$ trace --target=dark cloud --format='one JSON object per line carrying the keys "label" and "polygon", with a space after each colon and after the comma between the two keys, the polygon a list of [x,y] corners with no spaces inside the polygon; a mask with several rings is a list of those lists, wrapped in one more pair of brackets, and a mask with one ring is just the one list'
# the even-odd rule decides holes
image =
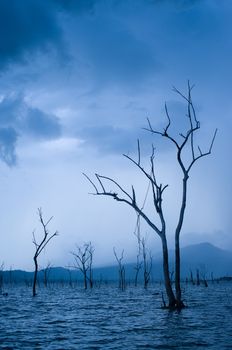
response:
{"label": "dark cloud", "polygon": [[172,6],[175,8],[180,9],[184,9],[189,8],[198,4],[199,3],[204,2],[204,0],[146,0],[147,3],[155,5],[166,5]]}
{"label": "dark cloud", "polygon": [[75,11],[75,13],[82,14],[80,13],[87,12],[92,12],[94,9],[97,1],[95,0],[50,0],[56,5],[57,5],[60,10],[70,11],[71,12]]}
{"label": "dark cloud", "polygon": [[46,139],[51,139],[59,137],[61,134],[61,128],[59,120],[56,116],[46,113],[39,109],[30,106],[24,101],[23,96],[19,95],[14,95],[7,97],[3,98],[0,104],[0,126],[9,126],[17,129],[20,134],[26,134],[35,138]]}
{"label": "dark cloud", "polygon": [[16,164],[16,156],[15,149],[18,136],[16,131],[11,127],[7,127],[9,128],[0,128],[0,157],[8,166],[12,166]]}
{"label": "dark cloud", "polygon": [[61,33],[56,19],[55,12],[51,6],[50,1],[28,0],[20,1],[22,0],[0,0],[0,67],[3,67],[8,64],[20,60],[24,60],[27,54],[39,49],[42,50],[48,48],[49,45],[56,43],[57,45],[60,40]]}
{"label": "dark cloud", "polygon": [[61,134],[61,127],[59,123],[59,121],[57,117],[53,115],[50,115],[36,108],[32,108],[28,107],[26,116],[22,124],[22,128],[23,130],[27,130],[30,135],[36,138],[47,139],[51,139],[59,137]]}
{"label": "dark cloud", "polygon": [[0,0],[0,70],[11,64],[17,62],[26,62],[31,60],[31,54],[38,52],[46,52],[54,47],[62,56],[67,49],[64,45],[61,22],[59,17],[59,13],[64,12],[75,15],[90,11],[94,9],[95,1],[89,0],[49,0],[45,1],[37,0]]}
{"label": "dark cloud", "polygon": [[48,114],[36,108],[31,107],[26,103],[21,95],[12,95],[14,96],[4,97],[0,104],[0,143],[1,147],[0,156],[8,165],[14,165],[16,160],[15,149],[18,136],[27,136],[32,137],[35,139],[53,139],[58,138],[61,134],[61,127],[58,119],[56,116]]}

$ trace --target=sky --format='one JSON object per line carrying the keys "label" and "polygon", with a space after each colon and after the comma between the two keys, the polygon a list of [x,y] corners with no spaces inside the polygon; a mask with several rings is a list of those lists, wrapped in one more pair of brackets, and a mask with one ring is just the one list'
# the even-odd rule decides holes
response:
{"label": "sky", "polygon": [[[192,96],[198,119],[201,123],[198,141],[203,150],[207,150],[216,127],[218,132],[211,155],[196,163],[190,175],[187,208],[181,238],[181,246],[208,241],[224,249],[232,250],[231,187],[232,170],[231,159],[232,94],[231,90],[232,72],[232,27],[231,23],[232,3],[228,0],[35,0],[0,0],[0,228],[1,241],[0,250],[0,262],[4,262],[6,268],[33,269],[34,248],[31,235],[34,230],[38,241],[43,237],[37,209],[42,208],[45,220],[53,216],[49,226],[51,234],[58,229],[59,235],[52,240],[40,257],[39,263],[42,268],[49,262],[55,266],[69,266],[72,262],[71,251],[75,250],[75,246],[91,241],[95,248],[94,265],[114,264],[113,247],[119,253],[124,249],[125,261],[132,261],[136,258],[137,244],[135,234],[136,216],[132,209],[109,198],[90,195],[93,189],[82,173],[93,178],[95,173],[113,177],[130,192],[132,183],[142,206],[148,185],[147,181],[123,155],[136,156],[137,139],[140,139],[142,162],[147,167],[152,143],[156,148],[155,161],[158,181],[169,185],[164,194],[163,204],[167,223],[168,246],[173,247],[173,235],[180,203],[181,173],[177,166],[173,146],[158,136],[151,135],[143,129],[148,124],[145,118],[149,117],[154,127],[161,130],[166,124],[164,105],[166,101],[172,121],[173,132],[182,132],[186,124],[186,105],[184,100],[173,91],[173,85],[185,94],[188,80],[195,85]],[[142,221],[141,226],[142,235],[147,238],[147,245],[154,255],[161,250],[160,238]],[[149,195],[145,209],[156,222],[155,214]]]}

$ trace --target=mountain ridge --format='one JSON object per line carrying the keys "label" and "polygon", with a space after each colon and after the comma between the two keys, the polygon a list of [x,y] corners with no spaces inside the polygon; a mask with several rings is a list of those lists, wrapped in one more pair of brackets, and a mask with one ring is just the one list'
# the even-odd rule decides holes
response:
{"label": "mountain ridge", "polygon": [[[198,269],[200,273],[210,279],[212,275],[216,278],[224,276],[232,276],[232,251],[221,249],[208,242],[201,243],[190,245],[181,248],[181,274],[182,278],[189,277],[191,272],[195,274]],[[80,271],[58,266],[49,268],[48,279],[54,281],[63,281],[67,282],[73,280],[81,280],[82,276]],[[95,280],[102,280],[109,281],[118,279],[118,267],[116,263],[114,265],[98,267],[93,267],[93,271]],[[17,270],[3,271],[2,273],[5,281],[28,282],[32,280],[33,272],[16,269]],[[153,258],[152,277],[155,280],[163,278],[162,267],[162,253]],[[135,274],[135,267],[136,263],[126,263],[125,266],[126,274],[126,278],[133,281]],[[174,272],[174,250],[170,250],[169,256],[170,258],[170,273]],[[39,271],[38,278],[41,282],[44,278],[44,269]],[[142,279],[142,274],[140,270],[139,279]]]}

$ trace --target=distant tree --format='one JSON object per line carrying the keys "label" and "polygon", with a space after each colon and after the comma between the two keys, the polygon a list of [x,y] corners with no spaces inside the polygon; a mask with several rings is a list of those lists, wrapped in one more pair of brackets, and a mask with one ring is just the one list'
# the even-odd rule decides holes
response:
{"label": "distant tree", "polygon": [[206,268],[205,266],[202,266],[201,271],[201,278],[202,282],[206,288],[207,287],[208,287],[207,277]]}
{"label": "distant tree", "polygon": [[38,270],[38,257],[47,245],[52,238],[58,235],[58,231],[55,231],[52,235],[48,230],[48,225],[54,217],[50,217],[50,219],[46,221],[44,221],[44,220],[41,207],[40,209],[39,207],[38,210],[39,219],[43,229],[43,234],[42,238],[39,243],[37,241],[35,235],[35,231],[33,231],[33,243],[35,247],[35,253],[33,258],[35,267],[34,273],[33,284],[33,296],[36,296],[36,289]]}
{"label": "distant tree", "polygon": [[[140,143],[138,140],[138,155],[136,159],[124,154],[127,159],[132,162],[150,183],[152,194],[152,201],[159,220],[159,224],[153,220],[153,216],[149,216],[138,202],[134,187],[133,185],[130,193],[126,190],[116,181],[110,177],[95,174],[96,182],[92,181],[86,174],[84,174],[95,190],[94,194],[100,196],[107,196],[112,198],[119,202],[124,203],[134,209],[137,214],[144,219],[157,235],[161,238],[163,257],[163,270],[166,293],[168,298],[168,305],[169,309],[180,309],[184,307],[181,291],[180,276],[180,235],[183,224],[187,200],[187,190],[190,171],[198,160],[210,154],[216,137],[217,129],[215,131],[207,151],[203,151],[198,145],[196,148],[195,136],[200,129],[200,123],[197,118],[191,95],[193,86],[188,83],[188,89],[186,95],[174,88],[174,91],[183,98],[187,105],[187,114],[188,126],[186,132],[180,132],[177,136],[170,131],[172,124],[167,106],[165,103],[165,110],[167,119],[167,123],[163,130],[155,130],[148,118],[148,127],[144,129],[153,135],[158,135],[169,141],[173,145],[176,152],[176,159],[183,175],[182,179],[181,202],[174,235],[175,239],[175,293],[172,287],[169,270],[169,255],[166,232],[166,220],[163,209],[163,195],[168,185],[163,185],[157,181],[154,157],[155,159],[155,149],[153,145],[150,157],[150,165],[148,171],[141,163]],[[113,188],[108,188],[106,184],[111,184]]]}
{"label": "distant tree", "polygon": [[88,289],[88,281],[89,283],[90,288],[93,288],[93,269],[92,271],[93,258],[94,248],[91,242],[87,242],[89,243],[84,243],[83,247],[76,245],[76,250],[71,252],[74,258],[74,264],[72,267],[80,270],[83,276],[84,285],[84,289]]}
{"label": "distant tree", "polygon": [[141,271],[143,264],[143,263],[140,258],[140,252],[138,252],[136,258],[136,264],[134,268],[135,270],[135,277],[134,284],[136,288],[138,283],[139,272]]}
{"label": "distant tree", "polygon": [[148,251],[146,245],[146,241],[144,237],[143,237],[141,241],[142,247],[143,266],[144,284],[144,288],[147,288],[148,284],[150,280],[152,268],[152,256],[150,250],[148,254]]}
{"label": "distant tree", "polygon": [[49,276],[51,269],[52,265],[51,262],[48,262],[46,266],[43,271],[44,275],[44,286],[46,287],[48,286]]}
{"label": "distant tree", "polygon": [[200,276],[199,269],[197,269],[196,272],[196,285],[199,286],[200,284]]}
{"label": "distant tree", "polygon": [[2,292],[4,284],[4,275],[3,277],[4,267],[5,265],[3,261],[0,266],[0,292]]}
{"label": "distant tree", "polygon": [[72,289],[73,286],[72,275],[72,270],[70,270],[69,266],[67,270],[68,271],[69,277],[69,285]]}
{"label": "distant tree", "polygon": [[113,248],[113,251],[118,264],[119,283],[119,290],[120,288],[123,292],[124,291],[126,287],[125,272],[125,267],[123,263],[124,254],[124,250],[123,249],[120,257],[119,257],[116,252],[115,248]]}
{"label": "distant tree", "polygon": [[190,272],[190,283],[191,281],[192,285],[196,285],[195,284],[193,276],[193,273],[191,269]]}
{"label": "distant tree", "polygon": [[214,275],[212,271],[211,274],[211,282],[214,283]]}
{"label": "distant tree", "polygon": [[143,269],[143,280],[144,288],[147,288],[148,284],[149,283],[152,269],[152,256],[150,251],[148,251],[146,243],[146,239],[145,237],[141,237],[140,226],[140,219],[138,216],[137,221],[137,228],[135,232],[138,244],[137,260],[135,268],[136,272],[135,279],[135,286],[137,285],[138,275],[140,270]]}
{"label": "distant tree", "polygon": [[9,275],[9,281],[10,285],[12,285],[14,281],[13,279],[13,275],[12,266],[10,266]]}

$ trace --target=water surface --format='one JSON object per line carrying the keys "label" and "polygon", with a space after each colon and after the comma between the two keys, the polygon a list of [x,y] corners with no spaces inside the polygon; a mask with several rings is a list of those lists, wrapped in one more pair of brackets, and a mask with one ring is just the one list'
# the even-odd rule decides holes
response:
{"label": "water surface", "polygon": [[183,285],[184,294],[188,307],[180,312],[171,312],[161,309],[161,286],[157,284],[145,290],[141,287],[130,286],[123,292],[117,289],[116,285],[101,286],[90,291],[84,291],[80,287],[76,288],[56,286],[38,289],[38,294],[34,299],[31,295],[31,289],[23,286],[4,287],[9,293],[8,297],[0,296],[0,349],[10,350],[43,349],[69,350],[74,349],[159,349],[213,349],[217,350],[232,349],[232,304],[231,300],[232,292],[232,283],[213,283],[207,288],[200,286]]}

